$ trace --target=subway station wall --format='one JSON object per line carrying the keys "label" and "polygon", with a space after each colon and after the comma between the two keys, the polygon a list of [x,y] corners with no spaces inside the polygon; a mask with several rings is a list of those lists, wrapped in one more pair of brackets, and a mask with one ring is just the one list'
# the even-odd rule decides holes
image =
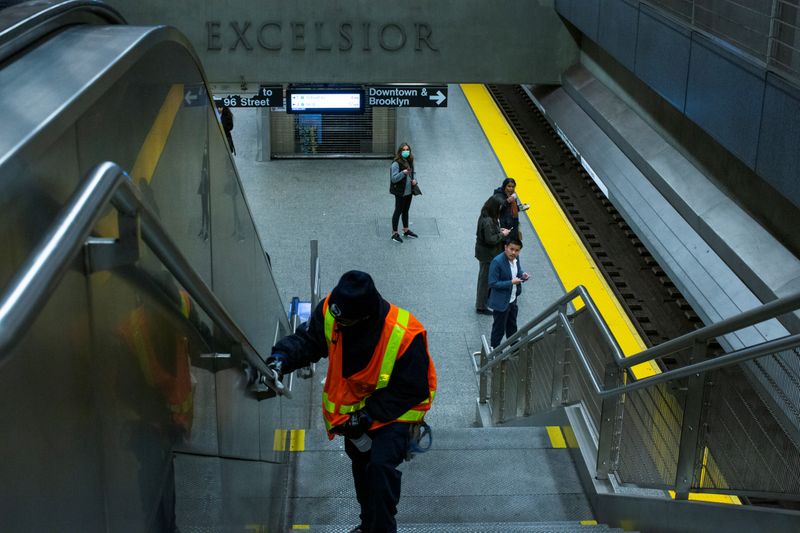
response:
{"label": "subway station wall", "polygon": [[800,91],[797,87],[723,47],[718,43],[699,33],[672,21],[659,12],[636,0],[555,0],[557,12],[572,23],[584,36],[592,40],[705,131],[795,205],[800,207],[800,122]]}
{"label": "subway station wall", "polygon": [[364,0],[299,0],[287,1],[229,0],[222,2],[215,0],[138,0],[107,0],[133,25],[167,24],[177,27],[191,40],[212,83],[251,82],[442,82],[523,83],[558,83],[562,72],[577,59],[577,47],[555,9],[553,0],[409,0],[404,2]]}

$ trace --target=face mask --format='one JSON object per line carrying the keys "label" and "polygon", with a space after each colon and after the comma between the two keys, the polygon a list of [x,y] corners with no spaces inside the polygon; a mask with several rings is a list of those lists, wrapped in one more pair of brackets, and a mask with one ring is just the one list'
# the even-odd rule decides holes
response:
{"label": "face mask", "polygon": [[403,158],[407,158],[409,157],[411,152],[408,150],[403,150],[402,152],[401,150],[401,155]]}

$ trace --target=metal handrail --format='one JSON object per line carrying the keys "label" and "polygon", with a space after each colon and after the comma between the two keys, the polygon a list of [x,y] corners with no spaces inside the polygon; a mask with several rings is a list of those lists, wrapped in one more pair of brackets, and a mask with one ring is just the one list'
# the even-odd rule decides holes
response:
{"label": "metal handrail", "polygon": [[584,286],[579,285],[561,297],[529,321],[514,334],[490,352],[502,354],[494,357],[489,363],[481,367],[478,371],[482,373],[514,354],[516,350],[505,351],[510,348],[533,339],[541,330],[551,326],[552,322],[542,325],[541,322],[569,304],[579,296],[583,301],[592,319],[600,330],[610,349],[612,356],[616,361],[621,362],[625,359],[624,354],[609,329],[593,300]]}
{"label": "metal handrail", "polygon": [[696,342],[704,342],[720,336],[729,333],[775,318],[792,311],[800,307],[800,292],[783,297],[737,315],[709,325],[671,340],[622,360],[621,366],[628,367],[661,357],[692,345]]}
{"label": "metal handrail", "polygon": [[116,163],[104,162],[95,167],[69,200],[50,229],[10,281],[0,300],[0,366],[9,358],[11,351],[37,316],[52,292],[64,276],[82,249],[88,236],[110,202],[121,214],[139,218],[142,239],[221,331],[233,341],[239,344],[248,363],[265,378],[264,383],[277,393],[290,397],[285,387],[267,367],[257,350],[201,277],[179,250],[150,209],[143,203],[138,189],[127,174]]}
{"label": "metal handrail", "polygon": [[533,340],[542,330],[560,322],[577,354],[583,368],[591,381],[593,389],[602,398],[612,397],[650,386],[744,362],[800,344],[800,334],[786,336],[782,338],[743,348],[712,359],[701,361],[682,367],[634,381],[612,389],[605,389],[600,378],[593,369],[580,342],[573,330],[565,313],[561,312],[546,322],[542,321],[580,295],[591,315],[592,319],[600,329],[602,337],[611,349],[614,362],[621,368],[627,368],[665,356],[674,352],[737,330],[769,320],[800,307],[800,293],[781,298],[735,316],[699,329],[629,357],[624,357],[588,293],[582,286],[578,286],[555,302],[526,325],[524,331],[519,331],[493,351],[504,350],[511,346],[515,347],[490,361],[479,369],[478,373],[485,373],[494,366],[515,355],[520,346]]}
{"label": "metal handrail", "polygon": [[320,300],[320,292],[321,290],[320,285],[321,281],[320,264],[318,249],[318,240],[312,240],[311,243],[311,298],[310,302],[312,314]]}

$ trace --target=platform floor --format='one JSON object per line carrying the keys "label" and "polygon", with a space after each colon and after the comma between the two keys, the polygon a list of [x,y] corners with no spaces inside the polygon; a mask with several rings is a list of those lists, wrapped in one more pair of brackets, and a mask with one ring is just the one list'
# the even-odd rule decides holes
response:
{"label": "platform floor", "polygon": [[[407,241],[400,245],[390,241],[390,221],[394,200],[388,191],[390,160],[279,160],[257,163],[257,109],[235,109],[234,141],[237,148],[236,162],[256,224],[272,263],[274,277],[286,303],[294,296],[309,298],[309,240],[319,240],[323,292],[328,293],[342,273],[353,268],[370,272],[384,298],[414,313],[428,329],[431,352],[440,378],[436,401],[427,419],[434,427],[461,428],[474,425],[477,386],[469,356],[479,349],[481,334],[489,335],[492,318],[474,313],[478,263],[474,256],[475,230],[481,206],[506,176],[459,86],[451,84],[447,109],[405,109],[399,118],[408,129],[422,196],[414,198],[410,213],[411,227],[421,238]],[[563,289],[525,214],[521,215],[524,243],[520,262],[533,279],[525,285],[520,301],[520,325],[563,294]]]}

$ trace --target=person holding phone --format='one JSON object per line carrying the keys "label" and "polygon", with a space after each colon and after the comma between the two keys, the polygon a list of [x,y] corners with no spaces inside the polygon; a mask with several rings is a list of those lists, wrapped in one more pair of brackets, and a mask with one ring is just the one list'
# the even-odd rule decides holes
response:
{"label": "person holding phone", "polygon": [[414,160],[409,143],[401,143],[390,167],[390,192],[395,198],[395,206],[392,218],[392,241],[399,244],[404,242],[398,232],[398,222],[402,215],[403,229],[403,237],[415,239],[419,236],[409,229],[409,212],[412,199],[412,186],[417,185],[416,176],[414,170]]}
{"label": "person holding phone", "polygon": [[499,254],[492,260],[489,270],[489,284],[490,294],[488,302],[492,309],[493,321],[490,342],[492,349],[497,348],[501,343],[504,335],[509,339],[517,330],[517,318],[518,310],[517,301],[522,291],[521,285],[531,277],[524,271],[518,259],[522,244],[518,239],[509,238],[506,242],[503,252]]}
{"label": "person holding phone", "polygon": [[476,313],[486,315],[493,315],[487,307],[487,301],[489,293],[488,281],[489,267],[493,258],[503,250],[503,241],[510,233],[509,229],[501,227],[498,221],[501,204],[495,196],[490,196],[483,206],[478,221],[476,231],[475,257],[479,262],[479,270],[475,305]]}
{"label": "person holding phone", "polygon": [[494,195],[501,204],[500,217],[500,222],[501,226],[510,230],[509,237],[521,240],[521,236],[519,230],[519,213],[528,209],[530,205],[522,203],[516,193],[516,181],[512,178],[505,178],[502,183],[501,186],[494,190]]}

